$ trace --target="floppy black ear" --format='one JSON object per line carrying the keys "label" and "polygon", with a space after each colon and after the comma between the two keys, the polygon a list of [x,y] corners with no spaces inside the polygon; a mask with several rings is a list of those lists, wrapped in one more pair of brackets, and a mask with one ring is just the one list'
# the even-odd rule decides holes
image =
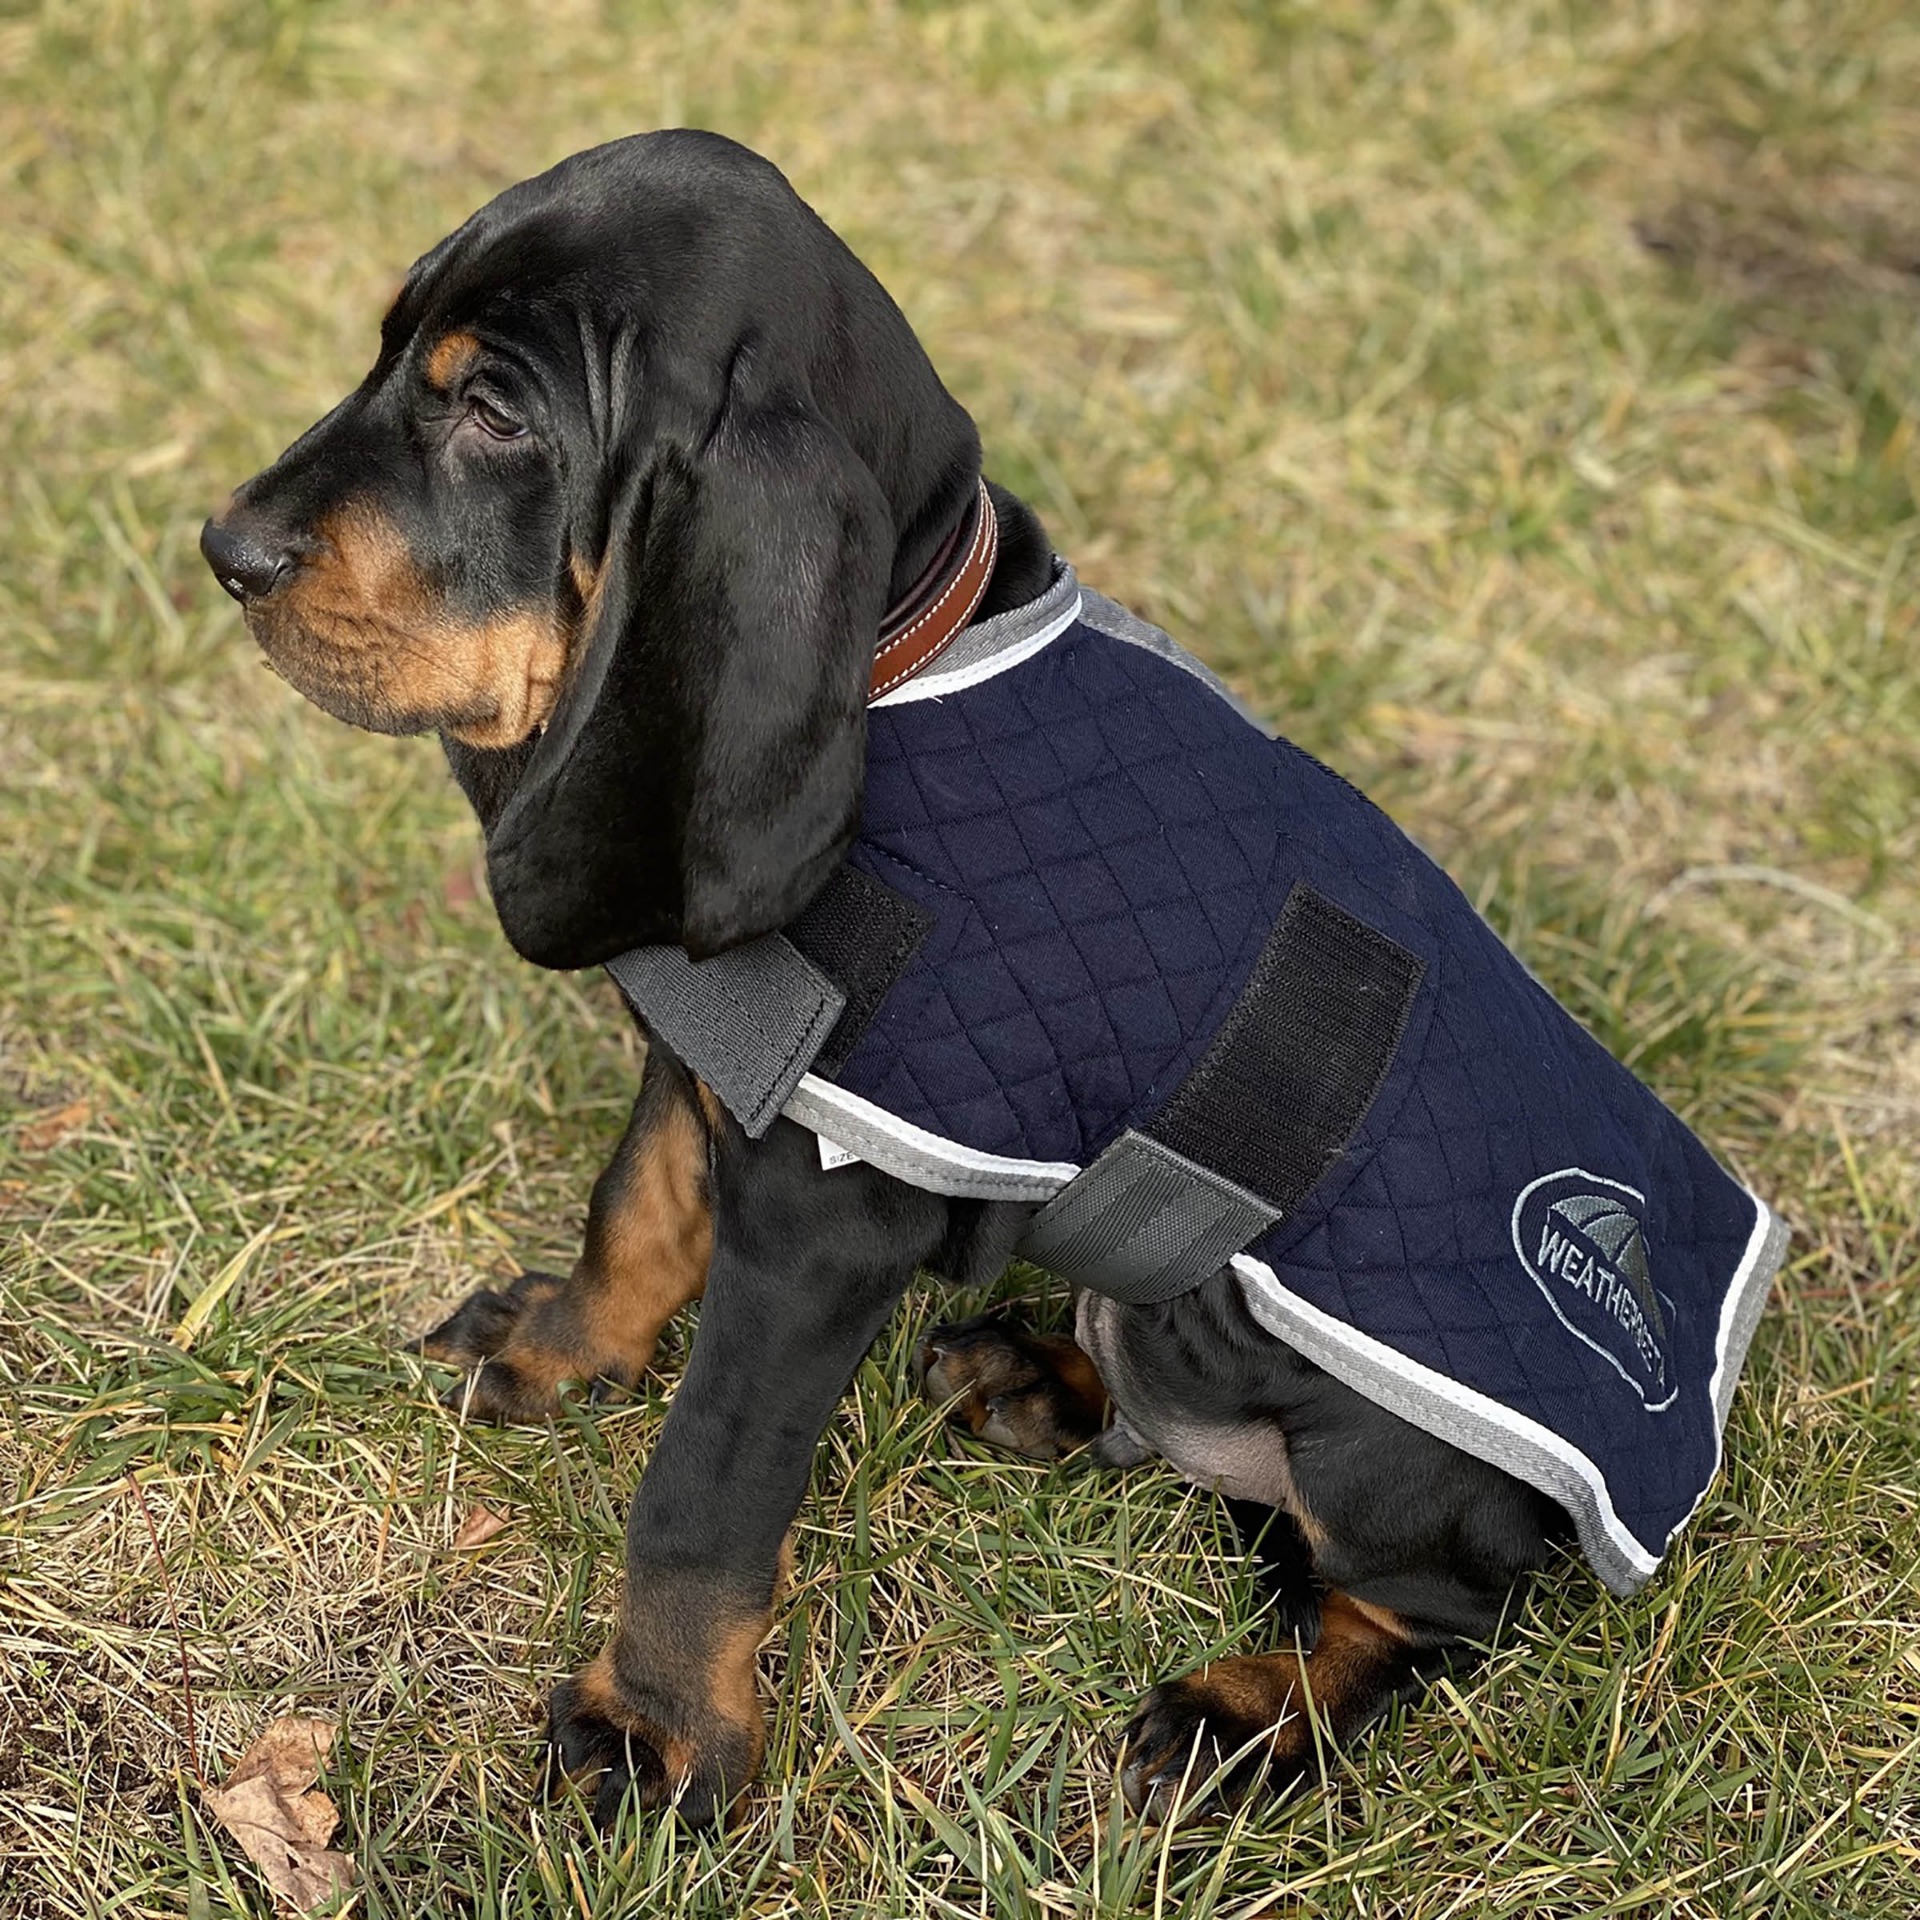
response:
{"label": "floppy black ear", "polygon": [[552,722],[488,835],[489,878],[502,928],[524,957],[555,969],[594,965],[637,944],[677,943],[699,959],[788,923],[819,889],[850,843],[858,819],[869,674],[895,547],[892,517],[878,481],[797,384],[757,385],[750,353],[736,353],[726,401],[705,437],[658,435],[617,501],[580,655]]}

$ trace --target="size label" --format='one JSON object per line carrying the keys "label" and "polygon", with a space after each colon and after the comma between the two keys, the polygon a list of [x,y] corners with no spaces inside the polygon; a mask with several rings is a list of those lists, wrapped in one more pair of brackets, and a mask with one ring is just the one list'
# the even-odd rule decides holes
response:
{"label": "size label", "polygon": [[829,1171],[858,1162],[860,1156],[836,1144],[823,1135],[817,1135],[820,1163],[823,1169]]}

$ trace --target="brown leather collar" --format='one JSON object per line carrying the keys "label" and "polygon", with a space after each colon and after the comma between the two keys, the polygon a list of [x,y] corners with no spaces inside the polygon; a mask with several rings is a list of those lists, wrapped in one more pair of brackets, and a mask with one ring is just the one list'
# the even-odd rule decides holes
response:
{"label": "brown leather collar", "polygon": [[995,564],[998,540],[997,519],[983,479],[971,515],[956,526],[912,588],[883,618],[870,679],[870,699],[876,699],[901,685],[942,653],[968,622],[983,596]]}

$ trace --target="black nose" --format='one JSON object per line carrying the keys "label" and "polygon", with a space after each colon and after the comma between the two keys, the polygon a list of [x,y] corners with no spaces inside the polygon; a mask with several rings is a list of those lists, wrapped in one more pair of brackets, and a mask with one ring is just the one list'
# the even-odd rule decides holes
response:
{"label": "black nose", "polygon": [[266,542],[250,530],[232,528],[210,518],[202,529],[200,551],[224,589],[240,602],[270,594],[295,567],[293,555]]}

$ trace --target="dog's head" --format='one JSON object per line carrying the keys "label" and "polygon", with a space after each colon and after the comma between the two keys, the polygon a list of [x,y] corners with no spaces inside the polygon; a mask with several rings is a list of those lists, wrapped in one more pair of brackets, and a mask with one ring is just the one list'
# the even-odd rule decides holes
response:
{"label": "dog's head", "polygon": [[638,943],[677,942],[698,958],[784,924],[819,890],[857,824],[868,677],[881,616],[970,507],[979,467],[979,440],[887,294],[769,164],[719,136],[672,131],[587,151],[503,194],[417,263],[384,322],[378,359],[362,384],[207,523],[202,550],[276,670],[329,714],[393,734],[437,730],[487,829],[490,881],[503,927],[522,954],[547,966],[588,966]]}

